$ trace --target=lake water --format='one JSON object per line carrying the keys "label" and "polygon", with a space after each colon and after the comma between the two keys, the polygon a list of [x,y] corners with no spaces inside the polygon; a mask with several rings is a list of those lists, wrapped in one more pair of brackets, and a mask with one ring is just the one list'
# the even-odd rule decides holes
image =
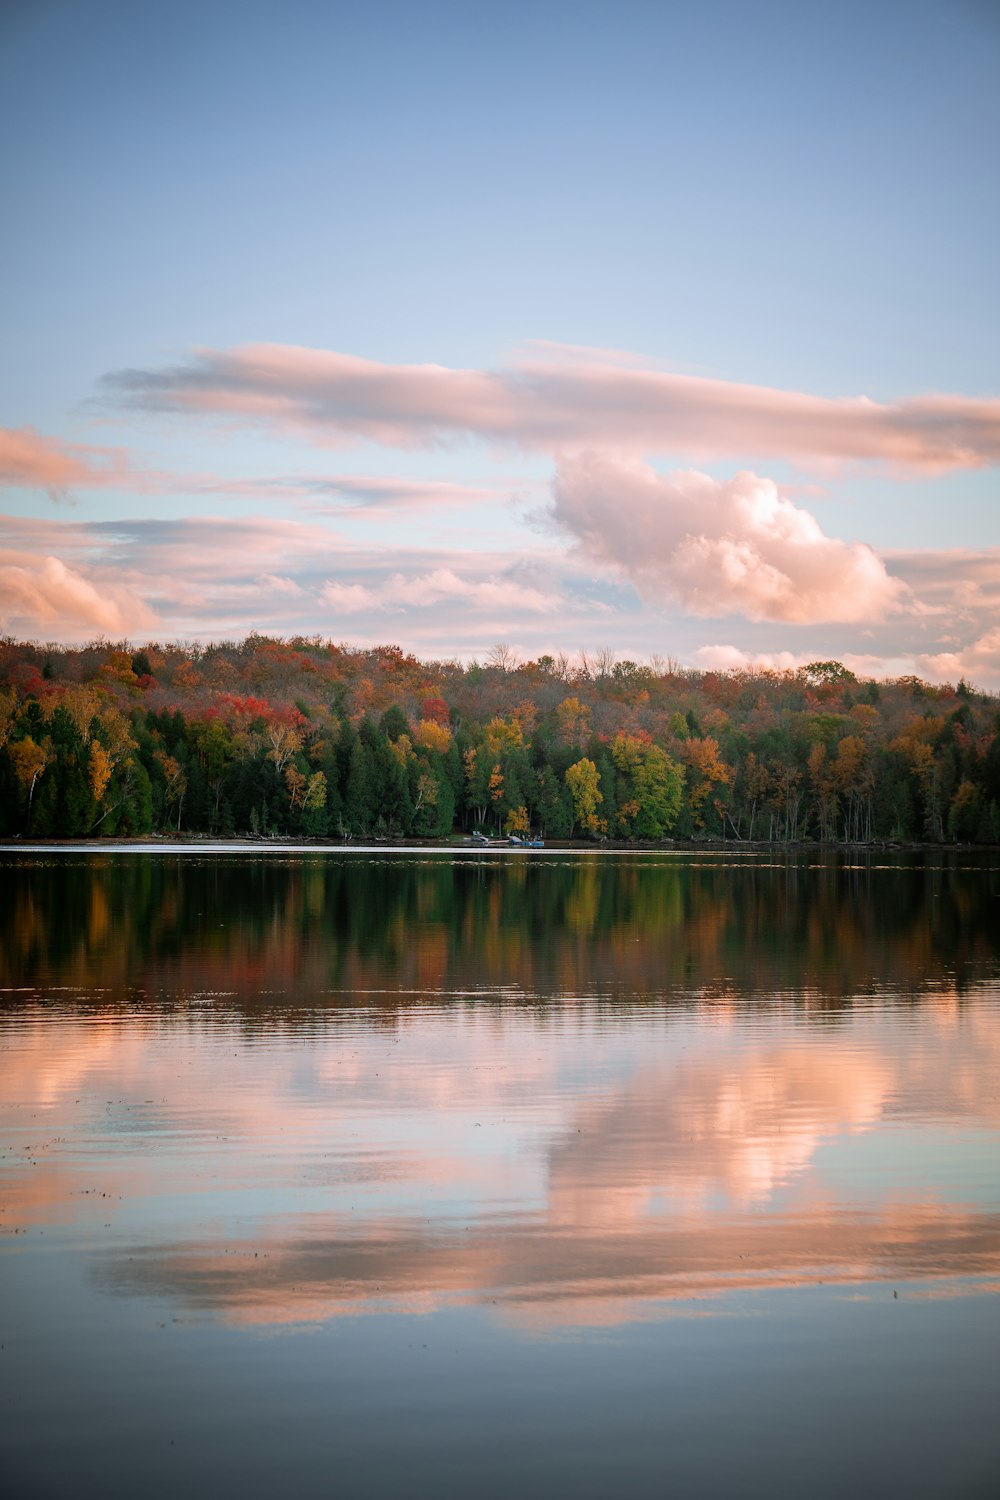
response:
{"label": "lake water", "polygon": [[0,1465],[10,1497],[135,1496],[544,1497],[996,1497],[1000,1488],[1000,858],[994,854],[696,855],[198,851],[0,854]]}

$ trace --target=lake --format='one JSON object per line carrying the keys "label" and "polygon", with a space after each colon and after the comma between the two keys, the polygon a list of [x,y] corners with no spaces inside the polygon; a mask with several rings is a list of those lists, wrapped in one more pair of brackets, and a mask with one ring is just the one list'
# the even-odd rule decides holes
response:
{"label": "lake", "polygon": [[1000,857],[995,853],[714,853],[205,850],[0,852],[0,1463],[8,1496],[190,1496],[499,1497],[997,1496],[1000,1482]]}

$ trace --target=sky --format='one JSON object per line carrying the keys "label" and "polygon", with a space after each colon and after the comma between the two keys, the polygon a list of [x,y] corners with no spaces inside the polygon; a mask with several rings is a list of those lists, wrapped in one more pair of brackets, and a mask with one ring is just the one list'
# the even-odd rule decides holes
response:
{"label": "sky", "polygon": [[467,4],[120,0],[0,0],[0,548],[0,632],[41,641],[234,639],[251,631],[399,645],[426,658],[482,659],[501,641],[519,655],[612,651],[621,659],[672,658],[694,667],[787,666],[836,657],[867,676],[911,674],[1000,690],[1000,189],[999,0],[843,0],[837,7],[743,0]]}

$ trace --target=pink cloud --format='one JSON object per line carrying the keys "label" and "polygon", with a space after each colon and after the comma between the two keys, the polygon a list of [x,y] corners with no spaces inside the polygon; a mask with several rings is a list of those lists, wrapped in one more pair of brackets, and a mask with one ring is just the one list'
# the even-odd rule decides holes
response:
{"label": "pink cloud", "polygon": [[154,629],[182,636],[220,636],[260,629],[339,632],[345,618],[369,615],[363,626],[369,638],[382,638],[390,615],[394,639],[399,633],[398,617],[405,616],[407,641],[416,646],[438,632],[454,640],[458,631],[469,655],[484,649],[519,621],[567,610],[567,600],[554,569],[551,549],[508,554],[357,544],[320,521],[258,517],[153,518],[73,524],[40,517],[0,516],[0,629],[55,639],[77,639],[88,626],[91,633],[136,634]]}
{"label": "pink cloud", "polygon": [[321,596],[323,601],[338,613],[350,615],[381,607],[378,591],[362,584],[354,584],[332,581],[328,581],[323,588]]}
{"label": "pink cloud", "polygon": [[29,426],[17,429],[0,428],[0,486],[43,488],[50,491],[60,492],[73,485],[97,486],[122,483],[126,478],[135,482],[136,476],[130,473],[127,457],[121,450],[70,444],[42,435]]}
{"label": "pink cloud", "polygon": [[376,586],[328,581],[323,590],[323,599],[338,611],[351,614],[369,610],[425,609],[440,605],[461,604],[467,609],[495,609],[548,614],[563,608],[566,603],[559,594],[530,585],[508,576],[462,576],[452,568],[441,566],[426,572],[411,574],[396,572]]}
{"label": "pink cloud", "polygon": [[706,670],[719,671],[743,671],[754,668],[781,672],[794,670],[804,664],[804,658],[788,651],[760,652],[747,651],[734,645],[721,643],[706,645],[697,649],[694,654],[698,665]]}
{"label": "pink cloud", "polygon": [[988,466],[1000,461],[1000,400],[930,394],[882,404],[864,396],[837,399],[648,368],[613,352],[540,348],[534,356],[500,370],[453,369],[435,364],[389,365],[333,351],[265,344],[224,351],[202,350],[181,366],[158,370],[126,370],[105,377],[105,387],[121,403],[145,410],[212,414],[251,421],[303,427],[318,441],[335,444],[358,436],[392,446],[411,447],[471,436],[550,452],[598,444],[647,454],[684,453],[698,459],[763,456],[818,462],[872,460],[924,472]]}
{"label": "pink cloud", "polygon": [[265,573],[258,576],[257,584],[263,591],[286,595],[290,597],[301,597],[303,590],[295,580],[287,576]]}
{"label": "pink cloud", "polygon": [[461,577],[452,568],[441,567],[425,574],[408,577],[397,573],[387,581],[383,591],[388,600],[395,598],[404,604],[421,607],[444,602],[460,602],[466,605],[549,613],[562,607],[562,600],[551,593],[525,584],[514,579],[494,576],[476,577]]}
{"label": "pink cloud", "polygon": [[126,636],[131,630],[151,628],[157,624],[156,614],[126,585],[92,578],[54,556],[5,551],[0,551],[0,620],[4,628],[31,636],[48,632],[55,628],[64,638],[97,631]]}
{"label": "pink cloud", "polygon": [[[608,648],[638,660],[667,649],[704,668],[790,667],[833,656],[864,676],[919,674],[954,681],[961,676],[986,689],[1000,688],[995,631],[1000,612],[1000,553],[928,552],[891,554],[891,574],[874,552],[831,538],[768,481],[746,475],[725,485],[702,474],[662,476],[638,462],[586,458],[562,464],[555,514],[580,545],[546,542],[509,550],[362,542],[318,519],[232,516],[71,521],[48,516],[0,516],[0,631],[67,642],[97,635],[217,639],[258,631],[342,636],[350,630],[358,644],[391,639],[427,657],[480,657],[501,639],[525,656]],[[669,626],[662,606],[670,598],[701,618],[745,614],[756,625],[730,624],[714,639],[676,613]],[[727,576],[724,563],[735,557],[739,568]],[[681,546],[693,534],[700,546]]]}
{"label": "pink cloud", "polygon": [[424,510],[455,508],[506,500],[507,492],[489,488],[435,480],[425,480],[345,474],[319,478],[304,478],[296,482],[303,490],[318,493],[328,493],[349,503],[354,508],[362,507]]}
{"label": "pink cloud", "polygon": [[967,645],[956,650],[922,656],[918,658],[919,671],[934,679],[955,682],[963,678],[977,686],[992,687],[1000,683],[1000,626],[994,626]]}
{"label": "pink cloud", "polygon": [[902,603],[907,591],[869,547],[825,536],[813,515],[782,497],[773,481],[744,471],[725,483],[691,470],[664,477],[644,463],[589,453],[560,463],[555,488],[554,519],[579,540],[589,556],[620,568],[648,601],[657,602],[667,595],[698,616],[744,615],[750,619],[794,623],[877,621]]}
{"label": "pink cloud", "polygon": [[1000,611],[1000,547],[977,550],[951,548],[914,551],[891,551],[886,554],[894,569],[923,600],[928,613],[963,613],[970,618],[987,613],[996,616]]}
{"label": "pink cloud", "polygon": [[[697,648],[693,657],[701,669],[716,671],[794,671],[816,660],[818,654],[816,648],[794,652],[783,650],[772,651],[743,649],[732,644],[714,643]],[[894,677],[916,674],[917,664],[913,656],[897,656],[837,650],[836,659],[859,677]]]}
{"label": "pink cloud", "polygon": [[[431,479],[353,474],[289,474],[272,477],[234,477],[213,473],[160,472],[134,468],[126,450],[68,443],[25,426],[19,429],[0,428],[0,487],[43,488],[58,496],[71,487],[126,487],[146,493],[209,495],[238,499],[287,502],[319,512],[346,514],[362,509],[424,511],[453,509],[509,501],[510,490]],[[323,505],[324,497],[340,505]]]}

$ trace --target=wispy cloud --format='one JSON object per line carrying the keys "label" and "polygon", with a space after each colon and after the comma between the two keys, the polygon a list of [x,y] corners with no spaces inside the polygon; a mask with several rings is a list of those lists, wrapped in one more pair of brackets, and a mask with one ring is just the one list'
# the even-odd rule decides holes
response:
{"label": "wispy cloud", "polygon": [[[763,481],[725,484],[691,475],[688,514],[698,516],[705,549],[694,551],[697,569],[677,539],[675,521],[659,513],[674,502],[660,490],[679,481],[648,474],[639,465],[637,482],[649,491],[619,513],[634,518],[634,537],[616,542],[614,497],[626,490],[586,492],[595,477],[584,470],[560,503],[573,509],[577,548],[540,544],[505,550],[361,542],[319,518],[232,516],[76,521],[0,515],[0,632],[70,642],[98,635],[214,639],[258,631],[315,633],[366,643],[390,639],[427,657],[479,657],[500,639],[528,655],[609,648],[635,658],[668,651],[702,667],[791,666],[834,655],[865,676],[919,672],[934,679],[966,678],[985,688],[1000,688],[1000,554],[922,553],[893,555],[890,572],[876,554],[865,555],[852,575],[852,548],[824,536],[808,514],[804,520]],[[698,589],[707,591],[706,617],[744,612],[757,622],[713,638],[671,603],[677,593],[690,614]],[[836,583],[840,568],[872,609],[889,600],[882,622],[851,612]],[[766,529],[756,557],[753,520],[760,506],[778,508],[780,525]],[[841,624],[820,624],[809,590],[829,613],[840,600]],[[728,584],[722,573],[732,551],[747,571]],[[783,551],[772,548],[771,530],[789,532]]]}
{"label": "wispy cloud", "polygon": [[141,482],[123,450],[67,443],[60,439],[42,434],[29,426],[16,429],[0,428],[0,487],[44,488],[53,498],[62,498],[71,486],[108,486],[129,483],[138,486]]}
{"label": "wispy cloud", "polygon": [[484,574],[480,566],[463,576],[450,567],[438,567],[429,571],[407,574],[397,572],[375,587],[329,581],[323,588],[323,599],[342,611],[352,613],[368,610],[391,610],[422,609],[447,604],[460,604],[465,607],[507,610],[515,617],[520,614],[550,614],[565,608],[565,601],[559,592],[531,585],[511,575]]}
{"label": "wispy cloud", "polygon": [[0,517],[0,627],[22,634],[74,640],[96,632],[119,634],[158,632],[202,637],[258,629],[309,629],[339,637],[348,626],[382,640],[391,615],[394,635],[402,629],[409,643],[456,640],[451,652],[480,650],[534,618],[584,611],[586,603],[567,597],[556,568],[557,556],[542,548],[515,554],[408,547],[376,547],[352,542],[320,521],[255,517],[162,518],[66,523],[34,517]]}
{"label": "wispy cloud", "polygon": [[347,475],[305,478],[294,481],[297,487],[307,493],[330,496],[356,507],[403,509],[419,511],[468,507],[486,503],[497,503],[508,499],[508,491],[443,481],[357,475]]}
{"label": "wispy cloud", "polygon": [[146,411],[213,415],[252,423],[298,427],[320,443],[339,444],[359,437],[395,447],[424,446],[471,437],[551,452],[603,446],[636,453],[686,455],[700,462],[729,457],[772,457],[803,462],[877,461],[903,469],[933,473],[1000,463],[1000,400],[931,393],[882,404],[862,395],[838,399],[643,367],[620,355],[539,347],[535,355],[497,370],[455,369],[435,364],[391,365],[333,351],[262,343],[225,350],[202,350],[175,367],[116,371],[104,378],[104,394],[118,405]]}

